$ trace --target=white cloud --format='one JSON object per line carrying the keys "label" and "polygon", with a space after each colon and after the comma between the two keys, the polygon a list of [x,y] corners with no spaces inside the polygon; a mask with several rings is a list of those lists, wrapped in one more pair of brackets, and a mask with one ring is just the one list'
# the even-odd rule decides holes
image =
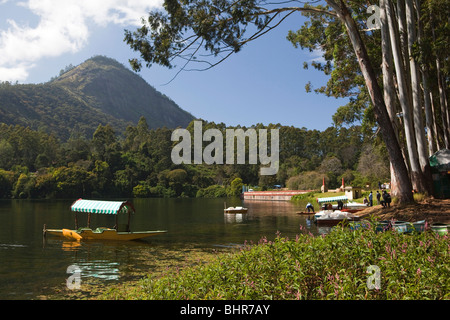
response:
{"label": "white cloud", "polygon": [[310,59],[309,58],[308,62],[314,62],[312,61],[319,63],[325,64],[326,62],[325,58],[323,57],[324,53],[325,52],[320,49],[314,49],[312,52],[308,52]]}
{"label": "white cloud", "polygon": [[[67,53],[75,53],[87,45],[90,33],[88,27],[89,22],[103,27],[109,24],[130,25],[140,25],[140,19],[147,15],[149,11],[162,5],[162,0],[30,0],[17,4],[38,17],[39,21],[36,26],[20,25],[11,17],[8,21],[8,28],[0,31],[0,81],[24,81],[28,76],[28,70],[34,66],[39,59],[47,57],[55,57]],[[6,3],[6,0],[1,0],[0,5]]]}

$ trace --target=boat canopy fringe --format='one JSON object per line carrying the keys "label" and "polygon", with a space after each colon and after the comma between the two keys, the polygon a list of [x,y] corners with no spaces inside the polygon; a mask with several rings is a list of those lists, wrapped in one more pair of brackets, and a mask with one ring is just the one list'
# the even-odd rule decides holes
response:
{"label": "boat canopy fringe", "polygon": [[125,201],[105,201],[91,200],[79,199],[73,203],[70,209],[75,212],[95,213],[100,214],[108,214],[129,213],[134,213],[135,210],[131,202]]}
{"label": "boat canopy fringe", "polygon": [[335,197],[329,197],[321,198],[317,198],[317,202],[320,203],[326,203],[335,202],[340,200],[341,201],[348,201],[348,197],[346,196],[337,196]]}

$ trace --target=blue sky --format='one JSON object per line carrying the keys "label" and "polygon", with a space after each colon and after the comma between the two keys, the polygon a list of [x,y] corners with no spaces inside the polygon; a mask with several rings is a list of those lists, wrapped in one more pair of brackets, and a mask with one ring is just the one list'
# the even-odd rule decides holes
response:
{"label": "blue sky", "polygon": [[[324,130],[332,124],[332,116],[338,107],[346,103],[345,99],[336,99],[305,92],[304,86],[310,80],[315,88],[325,84],[328,78],[315,69],[303,70],[303,62],[319,59],[320,55],[296,48],[286,38],[288,31],[298,29],[304,21],[301,14],[291,16],[278,27],[245,47],[241,51],[210,70],[199,72],[183,72],[167,85],[177,71],[155,66],[149,69],[143,68],[139,74],[151,85],[174,100],[178,105],[198,118],[230,125],[244,125],[277,123],[302,128]],[[158,7],[162,0],[0,0],[0,80],[24,83],[42,83],[59,74],[59,71],[70,64],[77,65],[95,55],[103,55],[116,59],[129,68],[128,59],[138,57],[123,41],[124,29],[135,30],[140,24],[140,18],[153,8]]]}

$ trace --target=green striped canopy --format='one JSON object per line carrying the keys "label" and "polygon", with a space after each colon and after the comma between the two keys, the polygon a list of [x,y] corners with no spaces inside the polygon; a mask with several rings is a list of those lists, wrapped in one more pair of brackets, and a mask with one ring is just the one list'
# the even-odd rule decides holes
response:
{"label": "green striped canopy", "polygon": [[317,202],[320,203],[328,203],[337,201],[341,200],[342,201],[348,201],[348,197],[346,196],[337,196],[335,197],[317,198]]}
{"label": "green striped canopy", "polygon": [[77,212],[93,213],[106,214],[117,214],[121,212],[128,212],[130,209],[132,213],[135,211],[133,206],[130,202],[126,201],[106,201],[88,200],[80,199],[72,203],[71,210]]}

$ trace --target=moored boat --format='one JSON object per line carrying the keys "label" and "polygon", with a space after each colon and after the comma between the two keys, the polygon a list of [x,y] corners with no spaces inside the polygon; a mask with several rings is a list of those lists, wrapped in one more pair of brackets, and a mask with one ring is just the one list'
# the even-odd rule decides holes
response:
{"label": "moored boat", "polygon": [[410,223],[403,221],[394,221],[392,224],[392,228],[398,232],[399,233],[404,233],[408,231],[408,224]]}
{"label": "moored boat", "polygon": [[[75,229],[47,229],[46,225],[44,225],[44,237],[48,234],[63,237],[67,239],[79,241],[84,240],[135,240],[166,233],[166,230],[150,231],[140,231],[134,232],[130,231],[130,222],[131,214],[135,212],[134,206],[129,201],[103,201],[79,199],[71,205],[71,211],[75,212]],[[106,214],[115,215],[116,219],[114,228],[101,227],[94,229],[90,228],[91,213],[100,214]],[[77,212],[87,213],[87,227],[82,228],[78,228],[78,221]],[[118,223],[118,218],[121,213],[128,213],[128,223],[120,225]]]}
{"label": "moored boat", "polygon": [[417,221],[412,223],[412,231],[418,232],[422,232],[425,231],[426,223],[425,219],[420,221]]}
{"label": "moored boat", "polygon": [[100,227],[93,230],[90,228],[80,228],[76,230],[66,229],[45,229],[44,232],[51,235],[60,236],[70,240],[74,240],[78,241],[85,240],[123,240],[128,241],[141,239],[157,235],[162,233],[166,233],[168,231],[151,231],[129,232],[118,232],[116,229]]}
{"label": "moored boat", "polygon": [[338,210],[330,212],[329,210],[326,210],[315,215],[315,220],[318,226],[319,225],[324,225],[331,226],[336,225],[342,222],[356,221],[360,221],[360,217],[356,216],[349,212],[345,212],[339,211]]}
{"label": "moored boat", "polygon": [[239,207],[239,206],[237,207],[229,207],[224,209],[224,213],[246,213],[248,212],[248,208],[243,207]]}
{"label": "moored boat", "polygon": [[447,235],[448,233],[448,228],[446,224],[442,223],[435,223],[431,225],[431,230],[438,234],[439,235]]}

